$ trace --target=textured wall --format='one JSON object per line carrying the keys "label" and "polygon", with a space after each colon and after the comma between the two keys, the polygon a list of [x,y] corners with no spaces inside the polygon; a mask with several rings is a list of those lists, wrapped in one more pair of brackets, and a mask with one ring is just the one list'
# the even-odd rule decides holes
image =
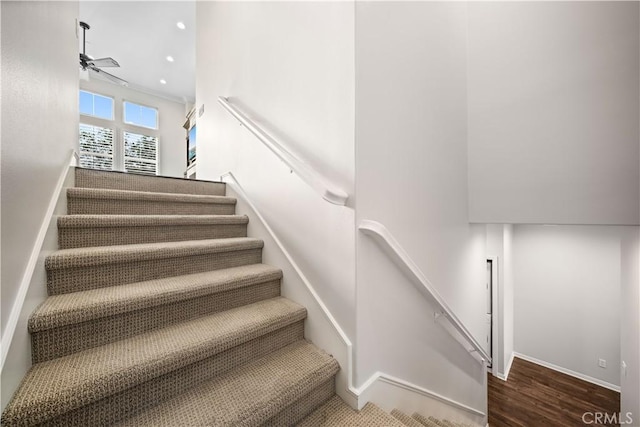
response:
{"label": "textured wall", "polygon": [[639,116],[640,36],[638,2],[470,2],[469,7],[469,210],[471,222],[640,225]]}
{"label": "textured wall", "polygon": [[78,2],[33,2],[3,1],[1,5],[2,97],[1,197],[2,245],[1,291],[2,327],[3,335],[39,229],[58,177],[69,160],[70,150],[76,147],[78,130],[78,89],[77,42],[75,30]]}

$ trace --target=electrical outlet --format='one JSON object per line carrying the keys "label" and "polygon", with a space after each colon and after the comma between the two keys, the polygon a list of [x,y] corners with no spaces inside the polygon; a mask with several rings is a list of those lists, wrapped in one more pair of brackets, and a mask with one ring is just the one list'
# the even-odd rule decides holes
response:
{"label": "electrical outlet", "polygon": [[599,359],[598,364],[598,366],[602,368],[606,368],[606,360],[604,359]]}

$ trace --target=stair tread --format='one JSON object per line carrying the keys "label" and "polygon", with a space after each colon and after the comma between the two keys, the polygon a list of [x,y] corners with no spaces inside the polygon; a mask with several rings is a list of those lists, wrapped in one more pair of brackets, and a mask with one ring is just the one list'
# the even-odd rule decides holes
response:
{"label": "stair tread", "polygon": [[418,421],[407,414],[406,414],[402,412],[397,409],[393,409],[390,414],[397,419],[405,425],[409,427],[423,427],[423,424]]}
{"label": "stair tread", "polygon": [[8,421],[35,424],[129,388],[253,339],[264,334],[304,319],[306,315],[306,308],[282,297],[278,297],[249,305],[184,322],[38,364],[33,365],[3,413],[3,423]]}
{"label": "stair tread", "polygon": [[335,396],[296,425],[299,427],[318,427],[322,426],[331,427],[347,426],[354,427],[366,427],[370,426],[391,427],[406,427],[401,422],[385,412],[376,405],[369,402],[365,406],[361,411],[357,411],[348,406],[339,396]]}
{"label": "stair tread", "polygon": [[119,426],[154,426],[163,425],[202,426],[257,425],[276,415],[280,411],[300,397],[312,391],[335,375],[339,369],[338,363],[329,355],[312,344],[301,340],[268,355],[193,388],[186,392],[138,414],[122,422]]}
{"label": "stair tread", "polygon": [[225,184],[221,182],[190,179],[180,177],[176,177],[157,175],[153,176],[128,173],[117,171],[109,171],[90,169],[77,167],[75,173],[76,178],[75,183],[77,187],[90,188],[130,189],[137,188],[152,188],[161,187],[163,192],[194,194],[210,194],[215,195],[220,194],[224,195],[225,191]]}
{"label": "stair tread", "polygon": [[143,201],[177,202],[192,203],[236,204],[237,200],[235,198],[226,196],[177,193],[167,193],[143,191],[95,188],[85,188],[73,187],[67,189],[67,196],[73,198],[98,199],[126,200]]}
{"label": "stair tread", "polygon": [[59,228],[82,228],[105,227],[142,226],[195,225],[215,225],[238,224],[246,224],[250,221],[246,215],[114,215],[93,215],[63,215],[59,217],[57,223]]}
{"label": "stair tread", "polygon": [[429,427],[440,427],[440,424],[432,417],[428,417],[428,418],[418,413],[413,413],[412,418],[416,420],[422,424],[423,425]]}
{"label": "stair tread", "polygon": [[78,323],[184,300],[252,285],[268,281],[281,279],[283,273],[280,269],[264,264],[251,264],[243,266],[186,275],[165,278],[52,296],[48,297],[31,315],[28,326],[31,333],[72,324]]}
{"label": "stair tread", "polygon": [[62,249],[54,252],[45,259],[45,266],[48,270],[77,267],[82,267],[123,262],[131,262],[152,259],[160,259],[230,251],[263,248],[263,240],[246,237],[237,237],[235,238],[212,239],[185,241],[148,243],[81,248]]}

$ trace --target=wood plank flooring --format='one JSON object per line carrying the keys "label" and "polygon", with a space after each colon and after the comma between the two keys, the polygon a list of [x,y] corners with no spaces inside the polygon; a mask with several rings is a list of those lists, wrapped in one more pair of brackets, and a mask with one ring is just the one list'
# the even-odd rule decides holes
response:
{"label": "wood plank flooring", "polygon": [[489,427],[501,427],[572,426],[588,426],[619,425],[613,424],[596,423],[593,415],[585,415],[586,425],[582,419],[584,412],[619,414],[620,408],[620,397],[619,393],[515,357],[507,382],[503,381],[489,374],[488,386],[489,404]]}

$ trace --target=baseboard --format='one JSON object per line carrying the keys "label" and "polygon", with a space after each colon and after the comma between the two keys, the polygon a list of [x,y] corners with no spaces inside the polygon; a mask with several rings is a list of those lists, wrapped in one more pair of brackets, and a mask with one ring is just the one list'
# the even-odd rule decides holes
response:
{"label": "baseboard", "polygon": [[510,372],[514,357],[515,357],[513,351],[511,354],[504,373],[500,373],[497,369],[494,376],[498,378],[503,381],[507,381],[508,379],[509,372]]}
{"label": "baseboard", "polygon": [[516,352],[512,352],[514,356],[522,359],[539,365],[565,374],[614,391],[618,392],[622,391],[620,387],[602,380],[565,368],[553,364],[539,359]]}
{"label": "baseboard", "polygon": [[44,266],[45,258],[48,254],[58,249],[56,216],[66,213],[66,193],[63,189],[74,185],[74,178],[75,152],[70,155],[70,160],[62,169],[35,241],[21,281],[18,290],[0,345],[1,351],[1,364],[2,377],[0,397],[0,404],[3,410],[6,405],[31,365],[31,359],[30,336],[27,329],[28,318],[35,308],[47,298],[46,284],[46,274]]}
{"label": "baseboard", "polygon": [[249,216],[252,236],[265,240],[263,251],[263,262],[279,266],[285,274],[286,279],[281,289],[282,295],[305,306],[309,314],[305,323],[305,336],[315,344],[324,349],[335,357],[342,368],[337,376],[336,389],[337,394],[354,409],[362,409],[367,402],[371,401],[389,410],[397,407],[402,410],[404,405],[388,406],[394,401],[394,397],[402,396],[400,400],[405,406],[413,402],[417,405],[415,411],[422,413],[424,408],[434,407],[445,418],[480,425],[486,422],[486,413],[404,380],[379,372],[373,375],[359,387],[354,387],[353,376],[354,372],[352,343],[330,312],[309,281],[273,231],[233,174],[229,172],[221,176],[221,181],[227,183],[230,195],[237,198],[236,213]]}
{"label": "baseboard", "polygon": [[381,372],[375,372],[358,390],[359,396],[362,401],[371,401],[388,412],[395,408],[407,413],[415,412],[432,415],[441,418],[445,418],[455,422],[468,423],[475,425],[486,423],[486,414],[479,410],[441,395],[438,393],[417,385]]}
{"label": "baseboard", "polygon": [[38,262],[38,259],[55,210],[70,167],[76,165],[76,154],[74,149],[70,154],[69,159],[64,165],[59,176],[37,235],[21,281],[18,288],[18,292],[8,318],[7,325],[2,336],[0,348],[0,370],[3,370],[9,348],[13,338],[27,293],[31,284],[34,271]]}
{"label": "baseboard", "polygon": [[252,236],[262,239],[265,243],[262,253],[263,263],[279,266],[283,271],[285,279],[282,281],[281,290],[282,295],[306,307],[308,314],[305,324],[305,337],[329,353],[337,360],[341,367],[336,379],[336,393],[354,409],[360,409],[364,405],[359,398],[358,390],[353,386],[353,351],[351,341],[333,316],[301,269],[279,239],[264,217],[250,199],[246,192],[233,174],[229,172],[221,176],[221,181],[226,182],[229,194],[237,198],[236,214],[243,214],[250,217],[249,225]]}
{"label": "baseboard", "polygon": [[510,358],[506,368],[504,376],[505,376],[505,381],[507,380],[512,366],[514,360],[515,354],[514,352],[511,352]]}

